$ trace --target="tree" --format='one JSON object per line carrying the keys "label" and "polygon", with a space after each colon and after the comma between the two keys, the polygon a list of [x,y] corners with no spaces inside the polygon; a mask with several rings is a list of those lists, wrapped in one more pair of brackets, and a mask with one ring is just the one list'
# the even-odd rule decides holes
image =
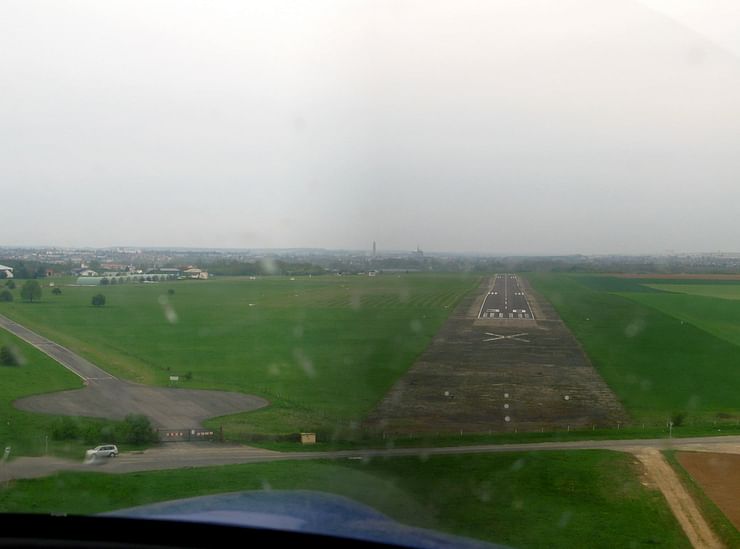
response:
{"label": "tree", "polygon": [[102,280],[100,282],[101,285],[106,285],[110,284],[110,280],[107,278],[102,278]]}
{"label": "tree", "polygon": [[42,294],[42,290],[40,285],[37,280],[32,279],[26,281],[23,286],[21,290],[21,297],[26,301],[32,302],[35,300],[40,300]]}
{"label": "tree", "polygon": [[92,297],[92,305],[96,307],[100,307],[104,306],[106,302],[106,297],[102,294],[97,294]]}
{"label": "tree", "polygon": [[0,294],[0,302],[9,302],[13,301],[13,295],[8,289],[4,289]]}
{"label": "tree", "polygon": [[52,290],[52,294],[57,295],[61,295],[62,293],[62,292],[61,288],[56,287]]}
{"label": "tree", "polygon": [[6,287],[11,290],[16,288],[15,282],[12,280],[8,280],[5,284]]}

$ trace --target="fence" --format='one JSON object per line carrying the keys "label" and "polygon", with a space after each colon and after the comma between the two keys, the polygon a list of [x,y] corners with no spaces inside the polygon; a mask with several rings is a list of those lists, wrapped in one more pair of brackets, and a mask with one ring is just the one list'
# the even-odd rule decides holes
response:
{"label": "fence", "polygon": [[210,429],[158,429],[159,440],[162,442],[175,442],[198,441],[213,441],[221,438],[221,433]]}

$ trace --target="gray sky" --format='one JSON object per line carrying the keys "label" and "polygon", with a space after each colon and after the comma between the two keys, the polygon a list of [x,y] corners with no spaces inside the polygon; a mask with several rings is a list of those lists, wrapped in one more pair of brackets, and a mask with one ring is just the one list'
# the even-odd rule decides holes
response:
{"label": "gray sky", "polygon": [[165,1],[0,1],[0,245],[92,245],[369,248],[375,239],[379,247],[499,253],[644,253],[677,251],[740,251],[740,9],[736,1],[627,0],[488,1],[321,1],[269,2]]}

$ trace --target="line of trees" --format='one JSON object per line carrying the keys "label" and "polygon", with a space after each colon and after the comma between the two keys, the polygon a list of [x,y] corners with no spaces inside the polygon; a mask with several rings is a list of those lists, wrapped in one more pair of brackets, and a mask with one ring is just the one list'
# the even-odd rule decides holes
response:
{"label": "line of trees", "polygon": [[80,420],[66,416],[56,419],[51,426],[51,435],[54,440],[80,440],[88,444],[98,444],[102,441],[114,443],[120,443],[141,444],[149,442],[156,442],[158,438],[157,432],[152,425],[150,420],[147,416],[136,414],[130,414],[122,421],[109,421],[101,422]]}

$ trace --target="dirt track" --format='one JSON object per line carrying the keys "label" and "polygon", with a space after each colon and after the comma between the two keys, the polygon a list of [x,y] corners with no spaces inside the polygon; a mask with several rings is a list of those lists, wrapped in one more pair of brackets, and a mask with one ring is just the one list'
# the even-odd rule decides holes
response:
{"label": "dirt track", "polygon": [[725,547],[711,529],[699,510],[698,506],[683,486],[679,478],[659,451],[655,449],[643,449],[634,453],[645,468],[649,479],[663,494],[671,510],[692,544],[696,548],[719,549]]}

